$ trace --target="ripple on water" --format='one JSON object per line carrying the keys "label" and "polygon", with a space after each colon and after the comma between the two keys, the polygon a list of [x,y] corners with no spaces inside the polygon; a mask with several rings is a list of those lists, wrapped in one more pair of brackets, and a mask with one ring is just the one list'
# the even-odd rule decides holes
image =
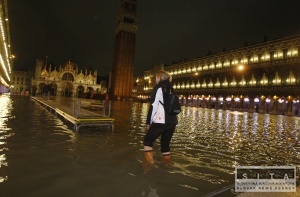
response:
{"label": "ripple on water", "polygon": [[[146,118],[149,104],[126,102],[113,102],[112,107],[112,116],[116,119],[114,132],[108,132],[104,129],[98,129],[85,127],[80,129],[79,133],[74,133],[70,125],[53,115],[35,102],[21,98],[13,100],[4,98],[8,110],[0,109],[0,133],[0,183],[11,177],[5,172],[17,172],[18,176],[23,178],[30,174],[38,174],[39,181],[45,180],[45,186],[55,177],[61,177],[62,173],[67,180],[74,180],[78,181],[77,187],[73,187],[74,181],[63,183],[73,188],[83,189],[78,185],[85,184],[83,177],[89,177],[93,183],[88,185],[96,191],[100,188],[97,184],[93,187],[94,183],[103,183],[103,179],[111,183],[117,181],[122,178],[123,185],[118,183],[118,189],[125,189],[126,186],[144,183],[148,186],[140,191],[147,191],[151,181],[152,188],[159,192],[171,186],[175,188],[173,193],[180,191],[189,191],[186,195],[193,194],[198,197],[201,192],[212,190],[232,183],[234,179],[233,175],[235,166],[246,165],[295,165],[300,166],[299,160],[300,146],[299,118],[225,111],[197,108],[183,107],[182,113],[178,116],[179,122],[171,142],[172,160],[168,167],[160,163],[159,140],[155,143],[154,150],[156,165],[147,173],[143,174],[141,167],[143,140],[146,130]],[[33,178],[30,180],[42,186],[38,181]],[[28,175],[19,169],[28,169]],[[50,174],[44,174],[45,169],[50,170]],[[112,188],[113,183],[106,186]],[[111,173],[118,178],[111,177]],[[9,168],[14,165],[14,169]]]}

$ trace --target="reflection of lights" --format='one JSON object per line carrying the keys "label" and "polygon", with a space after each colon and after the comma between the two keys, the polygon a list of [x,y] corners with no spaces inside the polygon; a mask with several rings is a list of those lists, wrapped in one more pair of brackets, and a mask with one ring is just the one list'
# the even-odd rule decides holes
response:
{"label": "reflection of lights", "polygon": [[268,97],[266,100],[267,103],[270,103],[271,101]]}
{"label": "reflection of lights", "polygon": [[293,103],[299,103],[299,100],[295,100],[294,98]]}
{"label": "reflection of lights", "polygon": [[228,102],[232,100],[232,98],[230,97],[228,97],[227,96],[226,101],[228,101]]}
{"label": "reflection of lights", "polygon": [[245,97],[247,98],[244,98],[244,102],[249,102],[250,101],[249,98]]}
{"label": "reflection of lights", "polygon": [[254,102],[258,103],[256,102],[259,102],[259,98],[256,98],[255,97]]}
{"label": "reflection of lights", "polygon": [[236,102],[239,102],[240,100],[241,99],[237,97],[233,100]]}

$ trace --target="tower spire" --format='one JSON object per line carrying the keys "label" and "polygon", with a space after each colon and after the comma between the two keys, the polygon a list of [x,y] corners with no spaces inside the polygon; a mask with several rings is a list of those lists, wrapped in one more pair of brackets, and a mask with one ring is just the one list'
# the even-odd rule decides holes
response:
{"label": "tower spire", "polygon": [[44,68],[46,70],[48,58],[48,56],[46,56]]}

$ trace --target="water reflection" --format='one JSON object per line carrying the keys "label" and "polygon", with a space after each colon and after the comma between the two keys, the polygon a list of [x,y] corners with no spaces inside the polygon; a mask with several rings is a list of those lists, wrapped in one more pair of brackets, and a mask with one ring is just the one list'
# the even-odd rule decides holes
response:
{"label": "water reflection", "polygon": [[[0,169],[5,167],[8,166],[7,158],[5,153],[8,149],[8,148],[4,146],[7,144],[7,138],[11,137],[12,135],[13,134],[8,132],[12,129],[8,128],[7,127],[7,122],[10,117],[11,119],[11,115],[10,113],[12,109],[12,103],[11,98],[5,95],[1,95],[3,96],[0,96],[0,101],[1,105],[0,110]],[[6,181],[8,177],[7,176],[6,174],[0,173],[0,182],[2,182]],[[2,171],[2,170],[0,171],[1,173]]]}
{"label": "water reflection", "polygon": [[[114,132],[110,132],[102,128],[98,129],[83,127],[78,134],[74,133],[68,123],[52,114],[36,103],[24,98],[18,98],[0,97],[1,108],[0,113],[0,183],[1,192],[8,194],[17,184],[21,191],[15,195],[22,195],[22,191],[26,191],[25,183],[30,182],[35,196],[43,196],[46,192],[54,190],[58,192],[80,196],[88,193],[94,196],[102,195],[117,196],[124,193],[130,196],[184,196],[200,196],[234,183],[234,167],[241,165],[294,165],[299,167],[300,145],[299,141],[300,135],[299,118],[293,117],[200,108],[184,107],[178,118],[180,123],[177,128],[171,143],[172,161],[167,165],[162,162],[159,150],[159,140],[154,144],[155,164],[145,170],[142,165],[143,157],[142,151],[143,147],[142,143],[146,130],[146,117],[149,105],[145,103],[117,102],[112,103],[112,116],[116,119]],[[66,192],[66,188],[71,188]]]}

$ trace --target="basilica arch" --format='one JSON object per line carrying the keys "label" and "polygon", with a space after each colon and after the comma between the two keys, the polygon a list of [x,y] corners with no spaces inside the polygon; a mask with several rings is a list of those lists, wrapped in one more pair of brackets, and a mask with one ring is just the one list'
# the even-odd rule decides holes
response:
{"label": "basilica arch", "polygon": [[62,76],[63,77],[61,77],[63,81],[74,81],[74,75],[73,74],[69,72],[65,72]]}
{"label": "basilica arch", "polygon": [[85,89],[83,85],[79,85],[77,88],[77,94],[79,98],[85,97],[84,96]]}
{"label": "basilica arch", "polygon": [[56,95],[57,93],[58,86],[55,82],[51,82],[50,85],[50,95]]}
{"label": "basilica arch", "polygon": [[66,96],[72,96],[73,94],[73,84],[69,82],[64,82],[61,86],[61,95]]}

